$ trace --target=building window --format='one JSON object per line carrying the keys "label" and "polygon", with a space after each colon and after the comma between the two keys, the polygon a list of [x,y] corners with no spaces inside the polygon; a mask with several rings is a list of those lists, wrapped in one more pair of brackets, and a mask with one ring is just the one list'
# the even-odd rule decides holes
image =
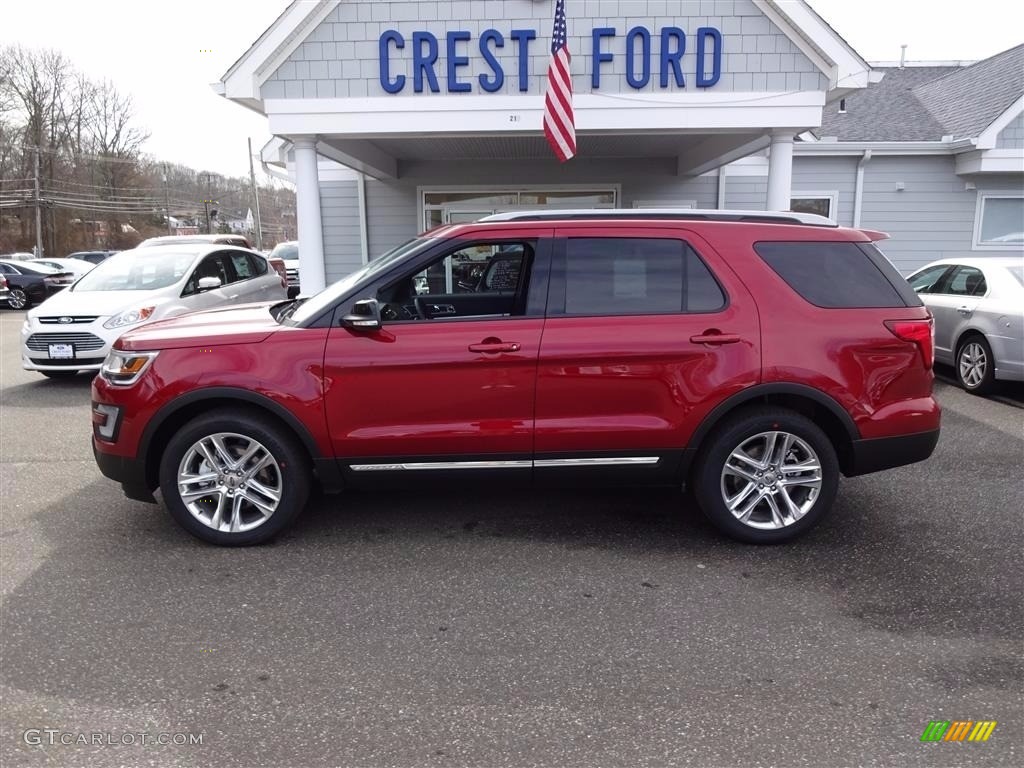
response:
{"label": "building window", "polygon": [[976,248],[1019,250],[1024,246],[1024,195],[979,194],[975,219],[974,244]]}
{"label": "building window", "polygon": [[816,192],[794,192],[791,197],[790,210],[801,213],[817,214],[831,219],[835,218],[837,211],[838,192],[834,191]]}
{"label": "building window", "polygon": [[421,189],[423,204],[423,227],[428,229],[445,224],[472,222],[490,214],[519,210],[548,209],[570,209],[615,208],[618,197],[618,188],[564,187],[548,187],[538,186],[529,188],[481,188]]}
{"label": "building window", "polygon": [[695,200],[635,200],[633,204],[633,209],[695,209],[697,206]]}

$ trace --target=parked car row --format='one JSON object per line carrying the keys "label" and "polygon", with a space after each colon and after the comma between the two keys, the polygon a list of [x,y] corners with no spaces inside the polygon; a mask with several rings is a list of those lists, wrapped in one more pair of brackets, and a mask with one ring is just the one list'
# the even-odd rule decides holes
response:
{"label": "parked car row", "polygon": [[27,261],[0,260],[0,273],[4,274],[8,287],[7,304],[14,309],[26,309],[45,300],[74,283],[75,277],[70,271],[54,269],[53,267]]}

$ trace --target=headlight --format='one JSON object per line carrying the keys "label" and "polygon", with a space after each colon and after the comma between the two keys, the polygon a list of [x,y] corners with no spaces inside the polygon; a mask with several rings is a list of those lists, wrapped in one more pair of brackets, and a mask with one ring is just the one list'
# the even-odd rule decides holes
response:
{"label": "headlight", "polygon": [[117,350],[112,350],[105,361],[101,370],[101,375],[113,384],[127,386],[135,383],[147,369],[159,352],[129,352]]}
{"label": "headlight", "polygon": [[113,316],[104,323],[104,327],[110,329],[114,329],[143,322],[151,316],[155,308],[154,306],[150,306],[125,311]]}

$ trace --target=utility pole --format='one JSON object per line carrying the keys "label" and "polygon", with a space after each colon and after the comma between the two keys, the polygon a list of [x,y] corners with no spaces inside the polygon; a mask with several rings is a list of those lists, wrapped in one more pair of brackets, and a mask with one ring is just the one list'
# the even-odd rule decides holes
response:
{"label": "utility pole", "polygon": [[34,195],[35,217],[36,239],[36,258],[43,258],[41,211],[40,174],[40,151],[38,145],[34,148]]}
{"label": "utility pole", "polygon": [[251,137],[248,137],[248,146],[251,188],[255,203],[255,220],[257,235],[257,247],[261,252],[263,249],[263,239],[259,198],[254,171],[252,146]]}
{"label": "utility pole", "polygon": [[173,233],[171,222],[169,203],[168,172],[169,174],[167,163],[164,163],[163,183],[165,195],[165,212],[167,223],[168,235],[172,235]]}
{"label": "utility pole", "polygon": [[212,234],[211,219],[209,209],[209,204],[211,201],[211,176],[209,172],[205,173],[207,184],[207,197],[203,200],[206,224],[207,234]]}

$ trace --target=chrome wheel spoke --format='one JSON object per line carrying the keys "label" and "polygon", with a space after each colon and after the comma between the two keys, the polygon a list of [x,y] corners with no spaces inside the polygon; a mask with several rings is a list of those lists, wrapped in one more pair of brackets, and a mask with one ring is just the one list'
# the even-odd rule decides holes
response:
{"label": "chrome wheel spoke", "polygon": [[241,434],[225,432],[206,435],[194,443],[181,460],[176,481],[179,498],[194,518],[205,526],[223,533],[239,534],[254,529],[266,522],[276,511],[283,497],[283,478],[277,461],[271,452],[258,441]]}
{"label": "chrome wheel spoke", "polygon": [[823,484],[823,468],[818,455],[806,440],[795,434],[781,430],[772,430],[753,435],[743,440],[730,454],[722,469],[720,478],[722,498],[728,511],[739,521],[751,527],[766,530],[775,530],[790,526],[808,514],[816,502]]}

